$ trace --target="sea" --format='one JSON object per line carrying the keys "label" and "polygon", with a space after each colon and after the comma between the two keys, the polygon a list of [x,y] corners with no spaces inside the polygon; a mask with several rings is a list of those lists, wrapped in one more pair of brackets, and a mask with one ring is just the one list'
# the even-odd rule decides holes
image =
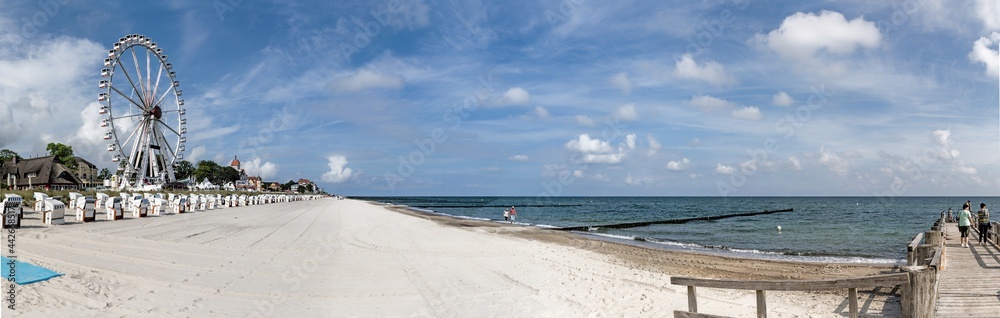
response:
{"label": "sea", "polygon": [[[906,246],[917,234],[928,230],[948,207],[957,212],[968,199],[977,211],[980,203],[992,204],[1000,201],[1000,197],[668,197],[422,197],[358,197],[360,199],[407,206],[416,211],[459,218],[503,222],[504,208],[517,207],[516,225],[546,228],[587,227],[573,232],[599,239],[671,250],[682,250],[742,257],[812,262],[897,265],[905,263]],[[788,209],[793,211],[709,220],[694,220],[677,224],[656,224],[627,228],[610,228],[605,225],[640,222],[650,222],[718,216]]]}

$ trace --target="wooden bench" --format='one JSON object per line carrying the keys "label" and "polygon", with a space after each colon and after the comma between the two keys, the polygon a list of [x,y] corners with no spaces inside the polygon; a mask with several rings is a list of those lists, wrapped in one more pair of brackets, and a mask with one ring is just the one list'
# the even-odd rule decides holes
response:
{"label": "wooden bench", "polygon": [[766,317],[767,308],[765,291],[811,291],[848,290],[850,317],[858,317],[857,288],[871,288],[881,286],[907,285],[909,278],[907,272],[872,276],[852,278],[817,280],[759,280],[755,281],[707,279],[683,277],[671,277],[671,284],[687,286],[688,302],[688,312],[676,311],[674,317],[722,317],[697,313],[697,306],[696,287],[727,289],[756,290],[757,303],[757,317]]}

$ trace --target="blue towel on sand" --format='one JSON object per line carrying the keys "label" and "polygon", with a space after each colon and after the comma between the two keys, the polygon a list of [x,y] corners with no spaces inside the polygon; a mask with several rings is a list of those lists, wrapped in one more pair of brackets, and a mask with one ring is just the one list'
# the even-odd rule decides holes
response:
{"label": "blue towel on sand", "polygon": [[[15,265],[15,282],[20,285],[24,285],[47,280],[51,278],[63,275],[46,268],[23,262],[14,259]],[[7,281],[8,276],[11,268],[9,264],[10,259],[4,256],[0,256],[2,260],[2,267],[0,267],[2,274],[3,281]]]}

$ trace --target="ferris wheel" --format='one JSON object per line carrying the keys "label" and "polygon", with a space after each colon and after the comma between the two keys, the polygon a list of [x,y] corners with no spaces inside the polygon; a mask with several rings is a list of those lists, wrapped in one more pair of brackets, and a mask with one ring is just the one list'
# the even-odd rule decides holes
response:
{"label": "ferris wheel", "polygon": [[160,47],[148,37],[138,34],[131,34],[119,39],[108,52],[101,74],[99,101],[101,105],[99,113],[103,116],[99,125],[105,130],[103,139],[108,141],[108,151],[113,153],[112,160],[117,164],[120,177],[118,189],[158,186],[175,181],[174,167],[183,157],[186,129],[184,102],[173,67]]}

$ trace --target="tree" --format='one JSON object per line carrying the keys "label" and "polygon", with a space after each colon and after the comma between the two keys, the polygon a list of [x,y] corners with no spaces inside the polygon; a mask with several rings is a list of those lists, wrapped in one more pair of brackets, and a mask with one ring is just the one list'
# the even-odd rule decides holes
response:
{"label": "tree", "polygon": [[298,184],[295,181],[291,180],[290,180],[284,184],[281,185],[281,190],[284,191],[290,191],[292,185]]}
{"label": "tree", "polygon": [[230,167],[220,167],[216,174],[216,177],[219,183],[216,184],[224,184],[230,182],[234,182],[240,179],[240,172]]}
{"label": "tree", "polygon": [[175,176],[177,180],[182,180],[191,177],[195,170],[195,168],[190,161],[183,160],[178,162],[175,170]]}
{"label": "tree", "polygon": [[77,167],[77,163],[73,153],[72,147],[59,143],[49,143],[46,148],[50,155],[55,156],[55,160],[68,168],[73,171],[76,171]]}
{"label": "tree", "polygon": [[207,179],[214,184],[218,184],[215,179],[215,175],[220,167],[218,164],[213,161],[207,160],[201,160],[193,172],[197,182],[201,182]]}
{"label": "tree", "polygon": [[20,156],[15,152],[8,149],[3,149],[1,150],[0,151],[0,165],[14,158],[21,159],[21,156]]}
{"label": "tree", "polygon": [[112,174],[108,168],[102,168],[99,173],[97,177],[98,180],[103,180],[110,179],[112,178]]}

